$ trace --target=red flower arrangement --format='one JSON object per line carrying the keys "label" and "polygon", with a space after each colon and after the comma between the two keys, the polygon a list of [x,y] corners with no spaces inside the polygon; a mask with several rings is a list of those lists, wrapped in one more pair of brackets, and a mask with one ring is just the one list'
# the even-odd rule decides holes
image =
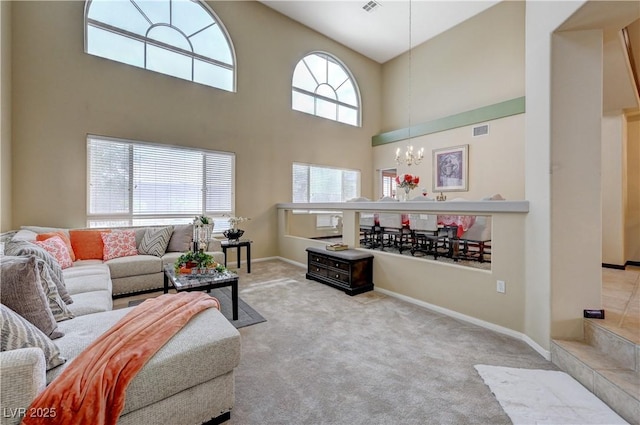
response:
{"label": "red flower arrangement", "polygon": [[406,189],[404,190],[410,189],[408,190],[414,189],[418,186],[419,182],[419,176],[413,176],[410,174],[405,174],[396,176],[395,180],[398,187]]}

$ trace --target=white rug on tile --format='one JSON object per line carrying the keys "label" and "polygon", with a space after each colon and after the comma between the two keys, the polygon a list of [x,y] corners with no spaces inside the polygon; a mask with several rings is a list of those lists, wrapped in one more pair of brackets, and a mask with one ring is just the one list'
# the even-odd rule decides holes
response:
{"label": "white rug on tile", "polygon": [[515,425],[528,424],[599,424],[628,424],[603,402],[574,379],[566,373],[557,371],[512,368],[483,365],[474,365],[477,371],[495,396],[502,407]]}

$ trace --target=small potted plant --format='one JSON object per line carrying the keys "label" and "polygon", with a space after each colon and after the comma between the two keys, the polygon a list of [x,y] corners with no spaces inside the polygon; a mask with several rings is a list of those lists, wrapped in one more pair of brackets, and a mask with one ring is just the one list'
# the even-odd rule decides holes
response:
{"label": "small potted plant", "polygon": [[194,219],[194,224],[199,225],[208,225],[213,223],[212,218],[204,215],[199,215],[201,216],[196,216]]}
{"label": "small potted plant", "polygon": [[188,251],[183,254],[175,261],[174,266],[175,270],[181,272],[190,273],[192,269],[205,269],[218,265],[214,260],[212,255],[208,254],[203,251]]}

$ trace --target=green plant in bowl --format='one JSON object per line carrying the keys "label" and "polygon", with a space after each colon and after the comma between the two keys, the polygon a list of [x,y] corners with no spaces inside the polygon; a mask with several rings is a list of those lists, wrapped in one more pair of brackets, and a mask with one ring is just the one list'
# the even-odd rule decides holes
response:
{"label": "green plant in bowl", "polygon": [[202,268],[206,268],[210,266],[214,265],[215,262],[212,255],[208,254],[203,251],[187,251],[178,257],[174,264],[175,271],[178,271],[181,267],[194,268],[192,267]]}

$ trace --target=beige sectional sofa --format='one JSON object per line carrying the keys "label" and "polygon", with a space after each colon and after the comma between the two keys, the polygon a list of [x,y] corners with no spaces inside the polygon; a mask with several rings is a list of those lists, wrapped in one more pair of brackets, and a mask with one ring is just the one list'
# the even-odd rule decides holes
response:
{"label": "beige sectional sofa", "polygon": [[[125,424],[156,424],[160,423],[191,424],[203,423],[214,418],[224,419],[229,415],[234,403],[234,369],[240,361],[240,333],[217,309],[208,309],[198,314],[157,352],[134,378],[127,390],[125,406],[118,423]],[[66,368],[75,357],[96,338],[107,330],[132,308],[112,310],[112,297],[113,283],[110,270],[116,269],[124,279],[126,268],[119,264],[102,264],[97,261],[80,261],[63,271],[65,285],[74,302],[67,307],[76,317],[58,322],[58,328],[65,336],[52,340],[66,362],[47,371],[44,351],[39,348],[20,348],[0,353],[0,411],[5,412],[0,417],[0,424],[16,424],[21,421],[21,415],[38,393]],[[141,275],[157,275],[158,269],[140,267]]]}
{"label": "beige sectional sofa", "polygon": [[[155,291],[163,289],[163,269],[165,265],[174,263],[181,254],[190,248],[192,230],[190,224],[181,226],[173,226],[174,230],[165,253],[160,257],[152,255],[139,255],[116,258],[105,261],[99,260],[80,260],[76,262],[77,265],[98,264],[106,264],[110,270],[113,287],[112,295],[116,298],[133,294]],[[22,235],[17,237],[23,240],[35,240],[36,234],[60,231],[69,235],[70,229],[33,226],[22,226],[21,231]],[[224,264],[225,257],[219,240],[213,239],[208,243],[207,252],[213,256],[215,261]],[[134,229],[136,233],[136,245],[139,246],[147,229],[153,229],[158,227],[129,227],[128,230]],[[109,230],[121,230],[113,228]],[[84,229],[72,229],[76,230],[86,230]]]}

